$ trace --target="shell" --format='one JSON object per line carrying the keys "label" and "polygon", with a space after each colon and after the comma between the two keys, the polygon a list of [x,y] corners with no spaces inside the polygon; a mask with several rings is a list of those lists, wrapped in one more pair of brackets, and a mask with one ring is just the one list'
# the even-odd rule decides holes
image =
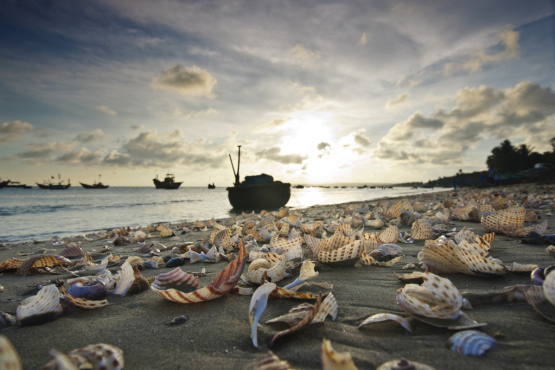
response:
{"label": "shell", "polygon": [[378,236],[381,242],[387,244],[394,244],[397,242],[399,235],[399,231],[397,227],[398,226],[392,225],[385,230],[378,234]]}
{"label": "shell", "polygon": [[384,313],[376,314],[369,317],[362,322],[358,327],[359,328],[369,324],[382,322],[387,321],[394,321],[398,323],[404,327],[408,332],[412,333],[410,322],[408,319],[394,314]]}
{"label": "shell", "polygon": [[16,269],[19,269],[21,266],[25,261],[26,260],[14,258],[10,258],[9,260],[3,261],[0,265],[0,272]]}
{"label": "shell", "polygon": [[514,261],[512,265],[507,265],[505,266],[508,272],[509,271],[515,273],[530,273],[535,270],[539,266],[536,264],[522,264],[515,262]]}
{"label": "shell", "polygon": [[423,279],[422,278],[423,273],[419,271],[414,271],[414,272],[407,274],[398,274],[394,272],[394,275],[400,280],[405,283],[422,283]]}
{"label": "shell", "polygon": [[321,350],[321,354],[322,366],[323,370],[356,370],[357,368],[354,363],[350,354],[351,353],[338,353],[333,349],[329,340],[324,339],[322,343]]}
{"label": "shell", "polygon": [[339,266],[352,266],[359,260],[361,256],[364,251],[364,247],[361,240],[357,240],[353,242],[333,251],[320,251],[315,257],[316,260],[321,263],[327,263]]}
{"label": "shell", "polygon": [[[76,298],[68,293],[64,287],[61,287],[62,292],[64,295],[70,302],[79,307],[87,309],[93,309],[103,307],[108,305],[109,304],[107,300],[101,300],[103,301],[95,300],[90,300],[83,298]],[[105,290],[105,287],[102,283],[102,287],[103,285]]]}
{"label": "shell", "polygon": [[251,330],[250,337],[254,346],[258,349],[258,345],[257,332],[258,322],[262,314],[266,308],[268,298],[271,292],[276,288],[276,284],[266,282],[257,289],[254,293],[251,299],[249,310],[249,319]]}
{"label": "shell", "polygon": [[326,297],[321,304],[319,309],[311,323],[317,323],[324,322],[327,315],[331,316],[333,321],[335,321],[338,315],[338,305],[336,300],[332,293],[329,293]]}
{"label": "shell", "polygon": [[435,368],[421,363],[404,359],[395,360],[389,361],[379,366],[376,370],[435,370]]}
{"label": "shell", "polygon": [[68,259],[62,256],[36,256],[28,259],[21,265],[17,271],[17,274],[22,276],[31,274],[31,270],[39,268],[48,267],[52,267],[62,265],[67,265],[71,263]]}
{"label": "shell", "polygon": [[481,332],[474,330],[466,330],[455,334],[450,337],[449,341],[452,345],[450,349],[464,355],[478,356],[482,355],[495,344],[495,340],[491,337]]}
{"label": "shell", "polygon": [[171,321],[164,323],[169,326],[184,324],[183,323],[187,322],[187,319],[184,315],[173,318]]}
{"label": "shell", "polygon": [[195,303],[215,299],[231,292],[235,287],[242,274],[246,264],[247,256],[244,247],[244,242],[242,238],[239,247],[239,257],[228,264],[228,266],[221,271],[208,286],[194,291],[190,293],[185,293],[172,289],[159,290],[152,286],[150,288],[164,298],[179,303]]}
{"label": "shell", "polygon": [[59,293],[57,287],[52,284],[44,287],[34,296],[27,298],[20,303],[16,310],[16,315],[18,320],[21,325],[32,325],[54,320],[62,311],[62,307],[60,304]]}
{"label": "shell", "polygon": [[64,257],[71,258],[83,257],[87,254],[81,247],[75,246],[69,246],[62,250],[59,255]]}
{"label": "shell", "polygon": [[43,370],[50,370],[67,369],[71,367],[82,369],[94,369],[117,370],[123,369],[124,365],[123,351],[119,348],[110,344],[101,343],[93,345],[89,345],[83,348],[72,350],[65,355],[53,349],[50,354],[56,358],[43,366]]}
{"label": "shell", "polygon": [[186,284],[198,289],[198,277],[187,273],[182,270],[178,266],[175,269],[165,273],[159,274],[154,281],[151,286],[155,289],[162,290],[166,289],[171,286],[178,286],[182,284]]}
{"label": "shell", "polygon": [[276,287],[276,289],[271,293],[271,297],[274,298],[284,298],[305,299],[317,299],[310,292],[306,293],[298,292],[291,290],[285,289],[280,287]]}
{"label": "shell", "polygon": [[117,281],[116,288],[109,293],[120,295],[123,297],[127,292],[133,283],[135,279],[133,269],[130,263],[127,260],[121,267],[121,271],[119,280]]}
{"label": "shell", "polygon": [[298,285],[303,283],[309,279],[318,276],[319,273],[314,270],[315,266],[316,265],[312,262],[307,260],[303,262],[303,263],[300,270],[300,274],[298,278],[293,282],[282,288],[286,289],[290,289]]}
{"label": "shell", "polygon": [[293,369],[290,364],[286,361],[282,360],[278,357],[270,350],[266,355],[257,365],[256,370],[291,370]]}
{"label": "shell", "polygon": [[101,281],[93,281],[85,284],[81,282],[77,282],[71,285],[67,291],[69,295],[75,298],[83,298],[87,300],[99,300],[103,298],[107,295],[107,288],[105,284]]}
{"label": "shell", "polygon": [[270,349],[274,345],[275,341],[280,338],[293,332],[297,331],[311,323],[311,322],[318,311],[322,300],[322,295],[323,294],[319,293],[318,297],[312,309],[305,318],[296,325],[286,330],[277,333],[272,339],[269,345]]}
{"label": "shell", "polygon": [[546,254],[552,257],[555,257],[555,246],[551,245],[546,248]]}
{"label": "shell", "polygon": [[16,321],[16,318],[13,316],[7,313],[0,311],[0,328],[3,328],[15,325]]}
{"label": "shell", "polygon": [[185,264],[185,259],[180,257],[174,257],[176,258],[171,258],[171,259],[167,261],[166,266],[167,267],[169,268],[181,266]]}
{"label": "shell", "polygon": [[0,369],[22,370],[23,369],[19,355],[17,351],[13,345],[7,337],[3,335],[0,335]]}
{"label": "shell", "polygon": [[278,282],[284,278],[286,270],[285,256],[281,256],[272,252],[267,255],[265,259],[258,259],[252,262],[249,267],[247,277],[248,281],[255,284],[260,284],[265,275],[273,282]]}
{"label": "shell", "polygon": [[160,225],[155,229],[160,232],[160,237],[170,237],[175,236],[175,233],[171,229],[164,225]]}
{"label": "shell", "polygon": [[419,219],[414,222],[411,227],[411,237],[415,240],[421,240],[432,239],[433,237],[432,227],[428,221],[423,219]]}

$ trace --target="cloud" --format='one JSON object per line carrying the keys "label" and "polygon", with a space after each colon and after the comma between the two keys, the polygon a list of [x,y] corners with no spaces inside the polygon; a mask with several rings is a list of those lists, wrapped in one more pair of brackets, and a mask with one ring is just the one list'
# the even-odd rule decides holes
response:
{"label": "cloud", "polygon": [[80,133],[76,136],[74,140],[84,143],[101,140],[105,139],[109,137],[109,135],[107,135],[101,130],[103,129],[97,129],[89,132],[81,133]]}
{"label": "cloud", "polygon": [[61,155],[56,157],[55,161],[68,164],[79,165],[83,164],[96,165],[100,164],[100,156],[107,150],[102,148],[95,151],[92,151],[86,148],[82,147],[76,151],[72,151]]}
{"label": "cloud", "polygon": [[318,150],[325,150],[326,148],[330,148],[331,146],[330,144],[325,142],[322,142],[318,144],[317,147]]}
{"label": "cloud", "polygon": [[271,120],[265,122],[258,126],[256,129],[257,132],[274,132],[278,130],[284,126],[284,124],[292,119],[291,117],[283,117],[285,118],[279,117],[281,118],[275,118]]}
{"label": "cloud", "polygon": [[151,87],[156,90],[165,90],[176,91],[187,96],[204,96],[210,98],[217,97],[212,91],[218,80],[207,71],[196,66],[188,67],[184,67],[180,65],[174,65],[174,66],[163,72],[152,80]]}
{"label": "cloud", "polygon": [[33,125],[27,122],[25,122],[18,120],[10,122],[5,122],[0,125],[0,142],[9,142],[14,141],[20,138],[22,134],[24,134],[33,130]]}
{"label": "cloud", "polygon": [[307,65],[315,63],[319,58],[319,53],[313,51],[305,47],[300,44],[296,44],[293,48],[289,50],[289,55],[291,56],[292,60],[302,65]]}
{"label": "cloud", "polygon": [[385,108],[388,109],[392,109],[399,106],[403,106],[408,104],[409,93],[404,93],[395,98],[390,100],[386,103]]}
{"label": "cloud", "polygon": [[97,105],[96,109],[106,114],[114,116],[117,115],[117,112],[114,110],[106,106],[102,105],[98,106]]}
{"label": "cloud", "polygon": [[368,42],[370,38],[366,32],[364,32],[361,37],[357,44],[357,46],[363,46],[367,45]]}
{"label": "cloud", "polygon": [[549,150],[549,140],[552,135],[546,133],[555,131],[555,92],[549,87],[543,88],[536,83],[524,81],[511,88],[500,90],[487,86],[481,86],[477,88],[465,88],[458,91],[453,99],[454,107],[449,111],[439,109],[427,117],[417,111],[405,121],[395,124],[380,141],[374,155],[379,158],[418,163],[423,162],[437,164],[459,163],[466,152],[475,147],[483,140],[490,139],[503,140],[508,138],[512,140],[521,139],[528,143],[532,143],[538,151]]}
{"label": "cloud", "polygon": [[23,152],[17,153],[8,157],[10,159],[20,159],[28,162],[32,164],[38,164],[47,162],[51,159],[53,155],[60,154],[66,154],[70,152],[76,146],[77,142],[52,142],[44,144],[31,144],[27,146],[27,150]]}
{"label": "cloud", "polygon": [[280,155],[281,148],[277,147],[273,147],[268,149],[264,149],[261,151],[256,153],[255,155],[257,159],[265,159],[275,161],[284,164],[302,164],[303,160],[304,160],[308,157],[295,154]]}
{"label": "cloud", "polygon": [[183,112],[180,108],[176,108],[173,113],[174,116],[178,116],[183,117],[187,119],[208,116],[218,115],[220,113],[218,110],[209,107],[203,110],[197,111],[192,110],[188,112]]}
{"label": "cloud", "polygon": [[518,58],[519,56],[519,32],[512,30],[505,30],[499,34],[500,40],[505,49],[497,53],[492,53],[490,55],[487,51],[483,49],[471,55],[469,59],[459,67],[472,73],[481,71],[484,65],[489,64],[495,64],[500,63],[506,60]]}
{"label": "cloud", "polygon": [[136,130],[144,128],[144,124],[140,124],[138,125],[131,125],[129,126],[131,129]]}

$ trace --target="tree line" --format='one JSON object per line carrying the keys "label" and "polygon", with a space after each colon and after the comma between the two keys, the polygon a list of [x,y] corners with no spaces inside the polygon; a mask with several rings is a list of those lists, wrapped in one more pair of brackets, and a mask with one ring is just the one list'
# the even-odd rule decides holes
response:
{"label": "tree line", "polygon": [[509,140],[505,140],[492,150],[491,155],[487,157],[486,165],[487,164],[489,170],[496,170],[498,173],[503,174],[515,173],[533,168],[536,164],[541,163],[555,165],[555,136],[550,141],[552,148],[551,152],[538,153],[533,151],[534,148],[525,144],[521,144],[515,147]]}

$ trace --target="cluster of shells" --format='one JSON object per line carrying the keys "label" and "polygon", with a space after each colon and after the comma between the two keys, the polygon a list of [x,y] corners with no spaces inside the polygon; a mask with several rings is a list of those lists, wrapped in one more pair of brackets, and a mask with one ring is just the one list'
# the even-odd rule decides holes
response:
{"label": "cluster of shells", "polygon": [[[1,312],[2,325],[37,325],[56,319],[67,309],[97,309],[109,305],[109,294],[123,296],[149,291],[175,303],[194,304],[232,294],[252,296],[248,312],[251,339],[254,346],[259,347],[258,329],[270,298],[287,298],[307,301],[278,316],[265,321],[265,326],[284,322],[290,328],[276,333],[267,341],[269,349],[281,338],[314,324],[323,323],[328,316],[335,322],[341,304],[332,293],[333,284],[308,281],[320,275],[321,266],[343,268],[376,266],[389,268],[404,259],[402,244],[422,243],[422,248],[418,256],[420,272],[415,264],[404,266],[414,272],[397,276],[405,285],[396,291],[396,302],[408,317],[385,313],[369,316],[359,327],[391,320],[397,322],[412,333],[410,321],[414,319],[437,327],[469,331],[452,338],[453,347],[462,354],[480,355],[494,343],[483,333],[473,330],[487,325],[473,320],[461,310],[476,300],[527,300],[532,307],[550,320],[555,322],[555,274],[548,269],[537,270],[537,265],[508,264],[490,255],[492,242],[498,233],[521,238],[531,232],[544,235],[548,221],[539,222],[542,214],[549,215],[553,207],[553,198],[548,196],[501,195],[486,191],[473,191],[441,203],[431,196],[425,201],[400,200],[341,206],[326,212],[294,211],[284,208],[274,212],[244,213],[227,220],[198,221],[181,225],[162,224],[133,229],[125,227],[68,241],[59,253],[53,248],[55,255],[45,255],[43,251],[26,259],[13,258],[0,263],[0,272],[13,271],[20,275],[39,273],[60,273],[69,277],[43,285],[37,293],[21,302],[14,317]],[[537,278],[529,285],[519,286],[484,297],[464,297],[450,280],[442,275],[460,273],[478,277],[496,276],[514,272],[533,272]],[[321,356],[325,368],[356,368],[349,354],[335,353],[329,341],[323,340]],[[225,265],[208,285],[201,288],[198,279],[204,272],[185,272],[181,266],[196,263],[221,263]],[[480,222],[487,232],[479,236],[467,228],[457,229],[456,221]],[[55,353],[55,361],[80,361],[71,356],[84,356],[85,348],[67,354]],[[92,240],[106,240],[104,248],[87,252],[81,246]],[[266,366],[277,362],[287,368],[283,361],[271,353],[257,368],[276,368]],[[181,236],[202,231],[205,236],[193,242],[184,242]],[[150,279],[142,277],[141,269],[166,269]],[[96,344],[96,349],[116,356],[117,351]],[[307,288],[318,289],[318,295],[302,290]],[[400,233],[399,227],[410,228],[410,233]],[[283,279],[293,279],[289,284],[282,284]],[[117,268],[117,273],[110,272],[107,267]]]}

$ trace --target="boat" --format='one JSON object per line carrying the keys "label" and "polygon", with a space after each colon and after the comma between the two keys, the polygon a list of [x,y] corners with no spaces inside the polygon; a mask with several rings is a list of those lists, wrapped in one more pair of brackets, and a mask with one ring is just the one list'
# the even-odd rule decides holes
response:
{"label": "boat", "polygon": [[[46,180],[43,184],[37,183],[36,183],[38,187],[42,189],[59,190],[63,190],[67,189],[71,186],[69,178],[67,184],[63,184],[63,180],[60,179],[60,175],[58,175],[58,183],[54,183],[50,180],[47,184]],[[54,176],[51,176],[51,179],[54,179]]]}
{"label": "boat", "polygon": [[105,185],[100,181],[101,175],[99,175],[99,181],[97,182],[95,181],[92,185],[86,184],[80,182],[81,186],[86,189],[105,189],[109,187],[109,185]]}
{"label": "boat", "polygon": [[4,187],[9,188],[18,188],[27,189],[31,189],[32,187],[25,184],[21,184],[20,182],[16,181],[12,181],[8,180],[9,183]]}
{"label": "boat", "polygon": [[160,181],[158,178],[158,174],[153,180],[154,183],[156,187],[156,189],[178,189],[182,183],[183,182],[175,182],[175,179],[173,174],[168,173],[164,179],[164,181]]}
{"label": "boat", "polygon": [[262,210],[277,209],[286,205],[290,198],[291,192],[291,184],[278,181],[274,181],[273,177],[263,173],[256,176],[246,176],[244,181],[240,183],[240,177],[239,173],[240,165],[240,150],[241,146],[238,146],[238,164],[236,174],[231,156],[229,155],[235,178],[234,186],[226,188],[230,203],[235,210],[253,210],[257,211]]}
{"label": "boat", "polygon": [[208,187],[208,189],[215,189],[216,187],[214,183],[210,184],[209,182]]}
{"label": "boat", "polygon": [[0,188],[3,188],[7,186],[10,182],[10,180],[6,180],[2,181],[0,179]]}

